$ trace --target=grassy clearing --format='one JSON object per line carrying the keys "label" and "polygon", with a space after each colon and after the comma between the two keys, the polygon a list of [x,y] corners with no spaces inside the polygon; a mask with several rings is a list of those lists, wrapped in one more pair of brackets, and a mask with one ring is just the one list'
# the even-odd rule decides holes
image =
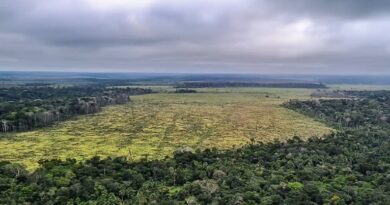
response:
{"label": "grassy clearing", "polygon": [[38,159],[59,158],[76,158],[81,160],[96,155],[105,157],[110,156],[124,156],[131,160],[135,160],[145,157],[156,159],[171,155],[174,150],[184,146],[201,149],[214,147],[224,149],[241,146],[250,142],[251,138],[263,142],[270,142],[276,140],[285,140],[296,135],[305,138],[312,136],[322,136],[332,130],[322,124],[295,112],[281,107],[281,103],[291,98],[307,98],[312,90],[300,89],[241,88],[225,89],[221,88],[216,90],[200,89],[201,93],[187,94],[161,93],[133,97],[133,102],[125,105],[106,107],[102,112],[92,115],[79,117],[73,120],[63,122],[52,127],[29,132],[8,134],[0,139],[0,159],[23,163],[30,169],[35,169]]}

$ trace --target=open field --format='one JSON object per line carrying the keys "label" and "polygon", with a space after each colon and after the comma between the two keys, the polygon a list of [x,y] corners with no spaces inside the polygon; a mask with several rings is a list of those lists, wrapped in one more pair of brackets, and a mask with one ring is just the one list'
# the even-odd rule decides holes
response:
{"label": "open field", "polygon": [[308,98],[312,90],[300,89],[241,88],[220,88],[218,89],[199,89],[200,93],[186,94],[160,93],[133,97],[133,101],[129,104],[106,107],[102,112],[87,116],[81,116],[69,121],[63,122],[51,127],[23,133],[13,133],[5,135],[0,139],[0,158],[6,160],[22,163],[30,169],[36,168],[38,159],[57,158],[76,158],[81,160],[95,155],[104,156],[124,156],[131,160],[135,160],[145,157],[156,159],[171,155],[174,150],[187,146],[194,149],[213,148],[227,149],[250,143],[251,139],[263,142],[270,142],[276,140],[285,140],[296,135],[305,138],[312,136],[322,136],[332,130],[328,127],[309,118],[280,106],[285,101],[292,98]]}

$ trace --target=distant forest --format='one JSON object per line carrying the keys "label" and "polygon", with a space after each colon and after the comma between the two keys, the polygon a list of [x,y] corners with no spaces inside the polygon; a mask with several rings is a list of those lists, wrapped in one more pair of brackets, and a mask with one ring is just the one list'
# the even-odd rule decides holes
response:
{"label": "distant forest", "polygon": [[210,87],[213,88],[234,87],[257,87],[278,88],[315,88],[313,89],[327,88],[327,86],[321,83],[296,83],[292,82],[284,83],[266,83],[246,82],[183,82],[175,85],[176,88],[206,88]]}
{"label": "distant forest", "polygon": [[144,159],[138,162],[130,162],[122,158],[101,159],[97,157],[81,162],[71,159],[64,161],[59,160],[41,161],[40,168],[32,173],[28,173],[22,166],[6,162],[0,162],[0,204],[151,204],[261,204],[265,205],[288,204],[326,204],[333,205],[356,204],[390,204],[390,160],[389,91],[348,93],[359,98],[309,101],[288,101],[284,106],[325,122],[336,128],[337,132],[323,138],[312,138],[307,141],[302,141],[297,137],[286,142],[277,142],[264,144],[253,141],[251,145],[238,149],[222,151],[206,149],[193,151],[185,149],[176,151],[173,158],[151,161]]}

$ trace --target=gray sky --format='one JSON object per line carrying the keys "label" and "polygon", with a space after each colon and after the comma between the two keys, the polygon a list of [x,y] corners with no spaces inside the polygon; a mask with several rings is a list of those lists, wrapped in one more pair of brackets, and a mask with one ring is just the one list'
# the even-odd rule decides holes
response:
{"label": "gray sky", "polygon": [[195,0],[27,0],[0,0],[0,70],[95,71],[168,72],[196,73],[200,72],[255,73],[322,74],[390,74],[390,0]]}

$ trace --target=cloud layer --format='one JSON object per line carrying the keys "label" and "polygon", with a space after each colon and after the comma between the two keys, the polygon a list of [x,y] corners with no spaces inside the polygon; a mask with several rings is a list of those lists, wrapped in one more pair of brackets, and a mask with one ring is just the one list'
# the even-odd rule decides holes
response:
{"label": "cloud layer", "polygon": [[384,0],[297,0],[293,1],[289,0],[199,0],[195,1],[179,0],[146,0],[142,1],[116,0],[28,0],[2,0],[0,7],[0,70],[25,70],[116,71],[157,72],[221,72],[278,73],[371,74],[390,74],[390,1]]}

